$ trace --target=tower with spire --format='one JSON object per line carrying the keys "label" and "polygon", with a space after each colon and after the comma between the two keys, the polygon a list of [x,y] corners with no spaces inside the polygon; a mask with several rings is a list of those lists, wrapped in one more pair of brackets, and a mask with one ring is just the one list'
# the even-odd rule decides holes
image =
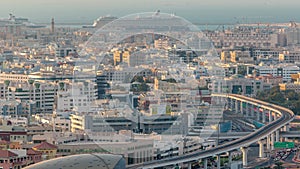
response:
{"label": "tower with spire", "polygon": [[51,23],[51,33],[54,33],[55,31],[55,25],[54,18],[52,18]]}

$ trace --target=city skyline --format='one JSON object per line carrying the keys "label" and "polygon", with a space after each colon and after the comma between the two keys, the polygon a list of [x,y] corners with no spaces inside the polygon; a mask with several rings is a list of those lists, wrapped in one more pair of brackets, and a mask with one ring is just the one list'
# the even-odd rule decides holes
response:
{"label": "city skyline", "polygon": [[295,0],[239,0],[184,1],[174,0],[132,0],[128,1],[112,0],[25,0],[3,0],[0,9],[0,21],[0,169],[22,168],[26,169],[79,168],[123,168],[131,169],[158,168],[205,169],[218,168],[254,168],[295,167],[300,166],[300,18],[296,10],[300,3]]}
{"label": "city skyline", "polygon": [[261,1],[257,0],[251,1],[242,0],[244,1],[229,0],[225,2],[220,0],[210,1],[201,1],[191,0],[182,2],[178,0],[173,1],[167,0],[142,1],[132,0],[125,3],[118,0],[108,1],[86,0],[88,1],[70,0],[59,1],[57,0],[47,1],[27,0],[26,2],[18,0],[11,1],[5,0],[1,2],[0,11],[0,18],[6,18],[10,12],[21,17],[28,17],[31,21],[41,23],[48,23],[51,18],[54,17],[58,23],[70,23],[74,22],[79,23],[89,23],[101,16],[111,15],[119,17],[134,13],[149,12],[158,10],[158,9],[165,13],[174,13],[187,19],[193,22],[202,23],[217,23],[254,22],[280,22],[299,21],[299,18],[295,13],[300,2],[293,0],[282,1],[280,0],[265,0]]}

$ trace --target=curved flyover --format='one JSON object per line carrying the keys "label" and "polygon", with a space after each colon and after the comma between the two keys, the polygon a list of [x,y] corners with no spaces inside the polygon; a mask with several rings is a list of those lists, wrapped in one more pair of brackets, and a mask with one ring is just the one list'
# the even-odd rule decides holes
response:
{"label": "curved flyover", "polygon": [[294,113],[290,110],[286,108],[268,103],[266,102],[243,96],[239,95],[231,94],[213,94],[212,97],[224,97],[244,102],[246,102],[259,107],[265,109],[278,113],[281,117],[274,121],[266,125],[252,133],[239,139],[235,140],[208,150],[203,151],[197,151],[192,153],[186,154],[176,157],[160,160],[153,161],[135,165],[129,166],[127,167],[128,169],[133,168],[153,168],[167,166],[182,163],[190,162],[216,155],[231,151],[237,149],[241,147],[245,147],[256,142],[265,138],[272,133],[284,126],[290,122],[294,119]]}

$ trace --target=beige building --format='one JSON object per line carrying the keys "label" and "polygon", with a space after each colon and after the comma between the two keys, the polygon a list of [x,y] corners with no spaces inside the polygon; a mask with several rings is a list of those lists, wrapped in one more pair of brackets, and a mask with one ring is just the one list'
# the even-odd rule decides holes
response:
{"label": "beige building", "polygon": [[296,74],[291,74],[291,80],[292,82],[299,81],[300,81],[300,72]]}
{"label": "beige building", "polygon": [[232,47],[230,48],[239,47],[254,47],[261,48],[265,47],[269,48],[272,47],[276,47],[278,44],[278,36],[276,33],[272,33],[260,32],[256,30],[252,29],[253,30],[236,30],[216,31],[211,31],[205,32],[205,35],[209,38],[210,38],[214,45],[214,46],[219,47]]}
{"label": "beige building", "polygon": [[289,90],[293,90],[298,93],[300,93],[300,82],[298,81],[299,82],[289,83],[283,83],[279,84],[280,90],[283,91]]}
{"label": "beige building", "polygon": [[29,78],[29,76],[28,75],[20,74],[3,73],[2,74],[1,72],[0,77],[1,81],[5,81],[7,80],[15,82],[28,82]]}
{"label": "beige building", "polygon": [[239,62],[237,63],[254,63],[254,61],[252,57],[250,56],[250,52],[248,51],[230,51],[230,58],[231,62],[235,63]]}
{"label": "beige building", "polygon": [[117,65],[121,63],[125,63],[130,64],[129,61],[130,63],[130,56],[131,52],[127,50],[118,50],[114,52],[113,55],[114,61],[114,65]]}
{"label": "beige building", "polygon": [[279,54],[279,61],[286,63],[291,63],[300,62],[300,51],[283,51],[283,52]]}
{"label": "beige building", "polygon": [[163,39],[158,39],[154,41],[154,47],[158,49],[167,49],[171,47],[171,45],[169,41],[169,39],[165,38]]}

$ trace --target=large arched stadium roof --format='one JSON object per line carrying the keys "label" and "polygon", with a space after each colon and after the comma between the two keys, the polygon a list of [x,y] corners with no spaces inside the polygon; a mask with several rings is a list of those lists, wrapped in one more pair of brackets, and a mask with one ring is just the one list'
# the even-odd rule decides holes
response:
{"label": "large arched stadium roof", "polygon": [[126,165],[125,162],[124,158],[120,155],[104,154],[97,153],[93,154],[80,154],[57,158],[45,161],[26,167],[24,168],[27,169],[73,169],[78,168],[82,169],[86,168],[91,169],[124,169]]}

